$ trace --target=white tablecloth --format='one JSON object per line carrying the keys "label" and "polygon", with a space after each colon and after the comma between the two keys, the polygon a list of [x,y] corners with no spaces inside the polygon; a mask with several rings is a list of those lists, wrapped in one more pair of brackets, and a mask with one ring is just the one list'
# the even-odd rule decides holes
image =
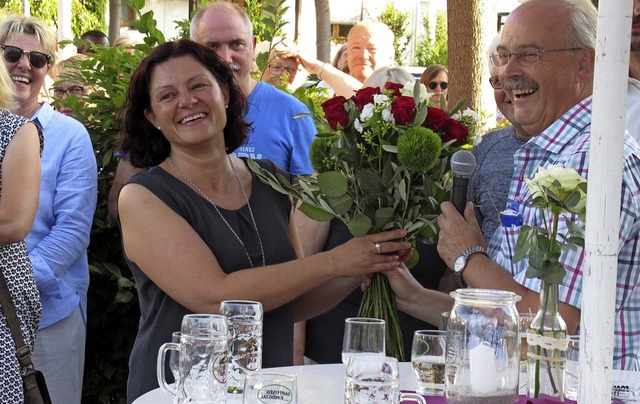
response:
{"label": "white tablecloth", "polygon": [[[264,369],[263,372],[283,373],[297,376],[298,390],[298,404],[315,404],[340,403],[344,402],[344,384],[346,367],[342,364],[330,364],[328,365],[307,365]],[[135,400],[133,404],[172,404],[172,398],[164,393],[159,388],[149,392]],[[400,373],[400,389],[405,390],[416,390],[416,382],[410,362],[402,362],[399,367]],[[236,400],[227,400],[227,403],[241,403],[241,398]]]}

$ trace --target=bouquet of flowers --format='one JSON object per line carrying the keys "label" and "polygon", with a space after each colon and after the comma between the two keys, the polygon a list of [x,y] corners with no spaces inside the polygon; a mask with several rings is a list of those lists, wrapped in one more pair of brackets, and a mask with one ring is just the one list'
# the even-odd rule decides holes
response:
{"label": "bouquet of flowers", "polygon": [[[302,202],[299,209],[312,219],[322,221],[338,218],[346,224],[353,235],[357,237],[371,233],[401,228],[406,230],[408,241],[414,242],[418,239],[430,243],[436,242],[437,232],[436,222],[440,203],[448,198],[448,157],[468,141],[469,129],[440,109],[428,106],[428,96],[425,87],[418,82],[410,82],[405,85],[387,83],[384,90],[377,87],[369,87],[359,90],[350,99],[335,97],[322,104],[324,115],[314,113],[313,106],[309,106],[320,131],[310,147],[310,158],[317,175],[299,177],[293,186],[286,178],[262,170],[250,163],[251,167],[261,179],[283,193],[291,194]],[[402,338],[398,322],[394,296],[385,276],[374,273],[371,286],[365,294],[359,315],[386,319],[388,325],[387,344],[388,354],[403,360]],[[407,265],[413,265],[418,259],[416,252]]]}
{"label": "bouquet of flowers", "polygon": [[[566,324],[559,314],[558,285],[563,281],[566,271],[560,260],[562,254],[566,249],[575,250],[584,244],[584,226],[586,211],[587,181],[577,173],[575,169],[551,165],[547,168],[539,167],[533,179],[525,180],[531,193],[527,204],[540,210],[543,226],[523,225],[520,230],[515,251],[514,262],[518,262],[528,255],[528,267],[526,273],[527,278],[538,278],[542,280],[539,309],[530,324],[527,336],[532,380],[530,386],[531,397],[537,397],[542,393],[561,397],[565,352],[568,345]],[[572,220],[571,215],[576,215],[582,223]]]}

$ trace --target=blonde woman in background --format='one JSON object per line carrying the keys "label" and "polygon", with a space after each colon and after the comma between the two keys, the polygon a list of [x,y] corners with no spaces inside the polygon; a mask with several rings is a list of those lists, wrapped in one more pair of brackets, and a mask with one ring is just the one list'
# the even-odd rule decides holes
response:
{"label": "blonde woman in background", "polygon": [[[15,308],[25,342],[33,351],[41,313],[41,305],[32,266],[28,256],[25,238],[31,227],[37,211],[41,172],[40,155],[42,148],[42,134],[35,124],[22,117],[9,112],[14,106],[14,87],[10,76],[4,65],[0,64],[0,270],[6,281]],[[24,402],[20,367],[16,355],[16,347],[2,310],[0,313],[0,403]]]}

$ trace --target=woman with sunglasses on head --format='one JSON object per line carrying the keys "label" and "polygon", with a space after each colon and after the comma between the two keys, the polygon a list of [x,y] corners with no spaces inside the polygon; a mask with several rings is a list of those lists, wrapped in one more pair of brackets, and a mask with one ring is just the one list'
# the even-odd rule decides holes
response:
{"label": "woman with sunglasses on head", "polygon": [[427,67],[420,77],[420,82],[426,86],[428,93],[433,93],[430,99],[431,104],[436,107],[446,109],[448,106],[447,92],[448,86],[448,70],[445,66],[438,64],[434,64]]}
{"label": "woman with sunglasses on head", "polygon": [[[28,257],[26,245],[24,240],[33,222],[37,209],[41,167],[40,162],[40,154],[42,150],[42,135],[37,126],[20,116],[12,114],[8,110],[14,107],[14,90],[10,75],[4,66],[0,66],[0,271],[5,279],[24,339],[30,350],[33,349],[41,313],[41,306],[32,267]],[[5,311],[0,309],[0,403],[23,402],[23,385],[13,337],[5,319]]]}
{"label": "woman with sunglasses on head", "polygon": [[33,268],[42,306],[42,315],[32,359],[36,368],[44,373],[52,400],[57,403],[80,403],[81,398],[86,328],[86,300],[89,278],[87,255],[86,251],[97,198],[97,167],[92,145],[87,131],[79,122],[56,111],[46,102],[39,103],[38,97],[48,71],[55,62],[56,36],[40,19],[24,16],[7,16],[0,23],[0,43],[4,62],[10,73],[15,87],[16,113],[32,121],[41,128],[44,136],[44,148],[42,158],[42,176],[37,214],[33,225],[26,239],[27,248]]}

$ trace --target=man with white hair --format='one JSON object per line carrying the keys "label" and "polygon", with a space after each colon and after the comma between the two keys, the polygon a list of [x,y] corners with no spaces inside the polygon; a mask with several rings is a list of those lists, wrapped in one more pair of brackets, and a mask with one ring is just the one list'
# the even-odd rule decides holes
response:
{"label": "man with white hair", "polygon": [[378,21],[364,21],[355,25],[350,31],[347,38],[347,62],[349,69],[348,74],[336,68],[330,63],[323,62],[316,59],[306,57],[298,53],[295,55],[307,71],[314,74],[332,88],[337,96],[351,97],[362,85],[366,80],[376,69],[395,65],[394,56],[394,34],[386,24]]}

